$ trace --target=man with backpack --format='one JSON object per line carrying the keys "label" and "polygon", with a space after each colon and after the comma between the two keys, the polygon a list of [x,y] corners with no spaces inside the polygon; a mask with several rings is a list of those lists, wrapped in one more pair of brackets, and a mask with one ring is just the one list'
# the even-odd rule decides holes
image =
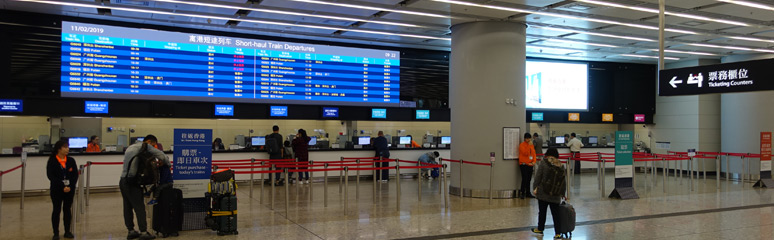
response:
{"label": "man with backpack", "polygon": [[[124,161],[119,186],[123,200],[123,212],[125,225],[128,230],[127,239],[155,239],[154,235],[150,234],[147,230],[145,203],[143,201],[143,185],[150,184],[155,184],[159,182],[158,168],[150,167],[154,165],[158,166],[159,161],[164,165],[170,166],[168,158],[163,152],[153,147],[157,142],[157,138],[153,135],[147,135],[142,142],[131,145],[125,151]],[[134,230],[134,222],[133,215],[136,215],[139,232]]]}
{"label": "man with backpack", "polygon": [[[282,147],[283,141],[283,136],[279,132],[279,127],[276,125],[272,127],[273,132],[265,137],[265,148],[269,155],[269,159],[283,159],[284,153],[284,148]],[[282,174],[278,173],[275,173],[275,185],[280,186],[284,184],[284,181],[281,181]]]}

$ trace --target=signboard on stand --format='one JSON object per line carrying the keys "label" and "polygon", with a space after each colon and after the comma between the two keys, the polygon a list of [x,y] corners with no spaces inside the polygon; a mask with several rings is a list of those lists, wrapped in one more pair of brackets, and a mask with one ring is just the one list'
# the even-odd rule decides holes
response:
{"label": "signboard on stand", "polygon": [[634,172],[633,167],[633,135],[632,131],[616,131],[615,164],[615,187],[613,192],[608,196],[612,198],[629,199],[638,199],[639,197],[633,186],[633,177]]}
{"label": "signboard on stand", "polygon": [[760,180],[754,184],[754,187],[774,187],[774,181],[771,174],[772,170],[772,132],[761,132],[760,147]]}

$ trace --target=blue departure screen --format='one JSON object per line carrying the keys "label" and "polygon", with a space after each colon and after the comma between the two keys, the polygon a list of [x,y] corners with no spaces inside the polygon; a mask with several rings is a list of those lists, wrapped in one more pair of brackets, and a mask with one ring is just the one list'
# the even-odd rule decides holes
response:
{"label": "blue departure screen", "polygon": [[400,52],[392,51],[308,44],[185,33],[68,22],[62,22],[61,89],[62,97],[141,99],[198,101],[222,101],[260,103],[357,105],[364,106],[399,106]]}

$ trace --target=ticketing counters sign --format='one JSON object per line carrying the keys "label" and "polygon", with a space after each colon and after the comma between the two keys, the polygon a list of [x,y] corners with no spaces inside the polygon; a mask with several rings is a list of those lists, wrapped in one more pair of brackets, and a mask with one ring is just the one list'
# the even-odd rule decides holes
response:
{"label": "ticketing counters sign", "polygon": [[183,194],[183,198],[204,198],[211,174],[212,160],[212,129],[174,129],[173,162],[173,169],[174,187],[182,190]]}
{"label": "ticketing counters sign", "polygon": [[632,131],[617,131],[615,141],[615,187],[613,192],[608,196],[612,198],[631,199],[638,199],[639,197],[633,186],[633,177],[634,172],[633,165],[633,135]]}
{"label": "ticketing counters sign", "polygon": [[670,96],[703,94],[740,92],[774,90],[774,73],[771,67],[774,65],[774,59],[767,59],[763,60],[759,60],[722,64],[703,66],[684,68],[663,70],[659,71],[659,83],[658,88],[659,96]]}

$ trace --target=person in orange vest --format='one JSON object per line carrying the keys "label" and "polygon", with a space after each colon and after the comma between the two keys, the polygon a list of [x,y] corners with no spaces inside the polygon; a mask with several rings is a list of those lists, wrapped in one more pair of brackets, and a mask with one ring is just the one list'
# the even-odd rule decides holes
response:
{"label": "person in orange vest", "polygon": [[534,198],[530,192],[530,183],[537,158],[535,150],[533,145],[532,138],[530,133],[524,133],[524,141],[520,143],[519,148],[519,166],[521,174],[521,186],[518,195],[519,198],[523,199],[526,197]]}
{"label": "person in orange vest", "polygon": [[410,135],[406,135],[411,138],[410,147],[413,148],[421,148],[421,145],[417,144],[418,143],[414,141],[412,136]]}
{"label": "person in orange vest", "polygon": [[50,181],[50,195],[53,206],[53,210],[51,218],[54,236],[51,238],[55,240],[59,240],[60,213],[64,212],[64,238],[75,238],[70,229],[72,218],[72,206],[78,179],[79,178],[77,164],[73,158],[68,156],[69,148],[68,140],[61,140],[55,143],[52,153],[47,163],[47,176]]}
{"label": "person in orange vest", "polygon": [[87,146],[86,152],[100,152],[102,151],[100,145],[100,137],[94,135],[90,137],[90,141]]}

